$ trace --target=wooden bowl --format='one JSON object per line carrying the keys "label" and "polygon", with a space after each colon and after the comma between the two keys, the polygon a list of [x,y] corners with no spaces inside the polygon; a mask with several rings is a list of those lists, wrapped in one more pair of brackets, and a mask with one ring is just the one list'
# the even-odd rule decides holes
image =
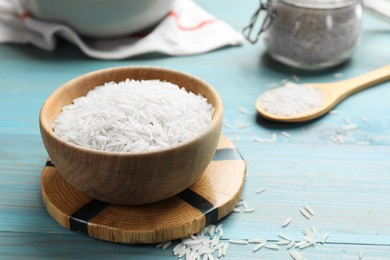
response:
{"label": "wooden bowl", "polygon": [[[179,72],[160,68],[146,67],[119,67],[95,71],[76,78],[64,84],[51,94],[42,107],[39,120],[41,133],[44,144],[51,159],[62,176],[74,187],[90,197],[111,203],[118,204],[133,205],[150,203],[170,197],[184,190],[194,183],[202,174],[209,164],[215,152],[220,137],[223,114],[222,103],[218,94],[209,84],[193,76]],[[89,90],[110,81],[119,82],[126,79],[145,80],[156,79],[173,83],[196,94],[201,93],[215,109],[210,126],[205,132],[188,141],[163,149],[147,152],[132,153],[101,151],[82,147],[63,140],[53,132],[52,125],[56,117],[64,106],[71,104],[74,98],[86,95]]]}

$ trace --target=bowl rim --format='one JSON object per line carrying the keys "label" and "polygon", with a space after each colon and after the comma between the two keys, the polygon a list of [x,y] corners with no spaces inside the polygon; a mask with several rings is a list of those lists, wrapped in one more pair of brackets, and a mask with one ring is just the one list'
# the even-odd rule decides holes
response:
{"label": "bowl rim", "polygon": [[[189,146],[195,143],[209,134],[217,127],[222,124],[223,116],[223,106],[221,98],[217,91],[208,83],[197,77],[187,73],[171,69],[153,66],[119,66],[117,67],[113,67],[92,71],[78,76],[64,83],[53,91],[47,98],[41,108],[39,116],[39,124],[41,131],[43,131],[57,142],[62,144],[64,146],[68,146],[80,152],[88,152],[96,155],[118,157],[129,157],[127,156],[135,157],[148,155],[152,156],[163,153],[175,151]],[[75,83],[83,78],[97,76],[103,73],[108,73],[123,69],[136,70],[150,70],[157,71],[161,73],[167,73],[179,75],[181,77],[186,77],[199,82],[210,90],[216,101],[216,105],[213,106],[212,119],[209,126],[206,130],[192,138],[177,144],[157,149],[138,152],[120,152],[100,150],[81,146],[64,140],[54,133],[51,125],[43,118],[45,113],[47,113],[47,105],[50,99],[54,98],[55,96],[70,84]]]}

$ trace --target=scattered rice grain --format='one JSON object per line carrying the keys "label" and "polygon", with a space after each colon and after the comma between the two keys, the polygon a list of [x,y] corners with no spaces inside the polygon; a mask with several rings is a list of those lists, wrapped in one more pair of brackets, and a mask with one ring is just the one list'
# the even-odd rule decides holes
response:
{"label": "scattered rice grain", "polygon": [[259,250],[265,246],[266,244],[266,242],[261,242],[258,244],[254,247],[253,246],[252,252],[255,252]]}
{"label": "scattered rice grain", "polygon": [[156,245],[156,248],[160,248],[168,241],[164,241],[159,243]]}
{"label": "scattered rice grain", "polygon": [[218,250],[218,252],[217,257],[220,258],[221,258],[223,254],[223,250],[221,246]]}
{"label": "scattered rice grain", "polygon": [[291,139],[291,135],[288,133],[284,131],[282,133],[283,136],[289,139],[290,137]]}
{"label": "scattered rice grain", "polygon": [[314,244],[310,242],[306,241],[303,242],[305,243],[302,243],[299,247],[299,249],[304,249],[311,246],[314,246]]}
{"label": "scattered rice grain", "polygon": [[266,143],[271,143],[276,141],[277,139],[277,135],[274,133],[273,133],[271,138],[269,139],[255,137],[254,140],[255,142]]}
{"label": "scattered rice grain", "polygon": [[172,245],[172,241],[168,241],[165,243],[164,244],[162,247],[163,251],[164,250],[168,248]]}
{"label": "scattered rice grain", "polygon": [[233,212],[236,213],[240,213],[241,211],[241,209],[237,207],[233,209]]}
{"label": "scattered rice grain", "polygon": [[344,142],[344,136],[339,134],[338,133],[335,137],[337,141],[339,144],[343,144]]}
{"label": "scattered rice grain", "polygon": [[210,225],[208,231],[208,233],[211,235],[209,236],[214,236],[215,231],[216,227],[215,225]]}
{"label": "scattered rice grain", "polygon": [[250,127],[250,124],[246,123],[244,124],[236,125],[235,128],[240,129],[242,129]]}
{"label": "scattered rice grain", "polygon": [[307,211],[303,208],[301,209],[300,210],[301,213],[305,218],[310,219],[311,217]]}
{"label": "scattered rice grain", "polygon": [[342,131],[349,131],[354,130],[358,128],[358,125],[354,124],[349,124],[342,126]]}
{"label": "scattered rice grain", "polygon": [[248,240],[248,243],[262,243],[267,241],[264,239],[258,238],[254,238],[256,239],[252,239]]}
{"label": "scattered rice grain", "polygon": [[256,190],[256,194],[258,194],[263,192],[267,189],[263,188],[259,188]]}
{"label": "scattered rice grain", "polygon": [[298,251],[294,250],[289,252],[291,256],[294,260],[302,260],[303,258],[302,256]]}
{"label": "scattered rice grain", "polygon": [[220,224],[215,228],[215,232],[219,232],[220,230],[221,228],[222,230],[222,224]]}
{"label": "scattered rice grain", "polygon": [[244,245],[248,244],[248,240],[238,239],[231,239],[230,238],[229,243],[235,244],[239,244]]}
{"label": "scattered rice grain", "polygon": [[279,241],[275,243],[278,245],[287,245],[292,241],[284,239],[283,240],[279,240]]}
{"label": "scattered rice grain", "polygon": [[329,236],[328,232],[327,234],[326,232],[323,236],[323,238],[321,242],[323,244],[326,242]]}
{"label": "scattered rice grain", "polygon": [[217,245],[218,243],[219,245],[220,237],[221,236],[214,236],[214,237],[211,244],[212,247]]}
{"label": "scattered rice grain", "polygon": [[249,114],[248,110],[242,107],[238,107],[238,111],[243,114],[248,115],[249,115]]}
{"label": "scattered rice grain", "polygon": [[348,125],[351,124],[352,124],[350,120],[346,117],[343,117],[343,119],[344,123]]}
{"label": "scattered rice grain", "polygon": [[332,115],[336,115],[340,114],[340,111],[336,110],[332,110],[328,113]]}
{"label": "scattered rice grain", "polygon": [[279,250],[280,248],[278,245],[274,244],[267,244],[266,243],[265,248],[276,250]]}
{"label": "scattered rice grain", "polygon": [[292,222],[293,218],[289,216],[288,218],[287,216],[287,218],[284,222],[282,226],[282,227],[286,227]]}
{"label": "scattered rice grain", "polygon": [[304,206],[304,207],[307,211],[308,212],[313,216],[315,216],[315,211],[308,205]]}
{"label": "scattered rice grain", "polygon": [[363,259],[364,257],[364,248],[361,248],[359,254],[359,259]]}
{"label": "scattered rice grain", "polygon": [[221,248],[223,248],[222,251],[222,255],[225,256],[226,256],[227,251],[229,246],[229,243],[224,243],[223,247]]}
{"label": "scattered rice grain", "polygon": [[287,249],[289,249],[293,247],[294,247],[295,243],[295,241],[291,241],[287,246]]}
{"label": "scattered rice grain", "polygon": [[255,209],[253,208],[244,208],[243,211],[245,213],[251,213],[255,211]]}
{"label": "scattered rice grain", "polygon": [[361,120],[366,123],[368,122],[368,118],[365,116],[361,116]]}
{"label": "scattered rice grain", "polygon": [[285,239],[283,240],[293,241],[291,238],[284,234],[280,234],[280,232],[278,235],[279,237]]}

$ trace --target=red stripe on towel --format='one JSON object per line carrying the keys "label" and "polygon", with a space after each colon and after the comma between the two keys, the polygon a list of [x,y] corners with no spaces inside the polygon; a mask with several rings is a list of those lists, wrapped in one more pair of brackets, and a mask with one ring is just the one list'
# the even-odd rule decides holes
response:
{"label": "red stripe on towel", "polygon": [[30,17],[31,16],[29,12],[26,11],[24,12],[20,15],[20,17],[23,21],[24,20]]}
{"label": "red stripe on towel", "polygon": [[177,23],[178,28],[183,31],[191,31],[199,29],[205,26],[206,25],[213,23],[217,20],[216,19],[206,20],[202,21],[196,25],[191,27],[186,27],[181,25],[179,17],[177,13],[173,11],[172,11],[167,15],[173,17],[174,17]]}

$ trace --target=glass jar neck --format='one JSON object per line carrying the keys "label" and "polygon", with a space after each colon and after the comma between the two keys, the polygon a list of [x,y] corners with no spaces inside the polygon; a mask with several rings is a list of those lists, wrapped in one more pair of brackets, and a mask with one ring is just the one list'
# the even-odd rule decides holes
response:
{"label": "glass jar neck", "polygon": [[274,0],[275,3],[282,3],[293,6],[302,8],[319,9],[333,9],[346,7],[355,5],[360,3],[362,1],[360,0]]}

